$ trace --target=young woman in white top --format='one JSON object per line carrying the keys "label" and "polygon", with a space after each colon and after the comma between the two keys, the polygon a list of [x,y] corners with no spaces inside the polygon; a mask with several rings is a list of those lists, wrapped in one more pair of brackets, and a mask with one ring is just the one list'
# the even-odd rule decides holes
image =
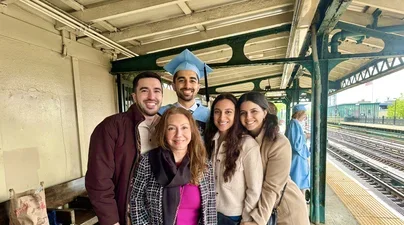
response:
{"label": "young woman in white top", "polygon": [[237,100],[232,94],[226,93],[218,96],[214,101],[211,108],[210,118],[205,135],[205,142],[214,166],[216,186],[216,202],[218,214],[218,225],[233,224],[237,224],[243,222],[253,221],[250,212],[256,208],[261,193],[263,177],[263,170],[261,162],[260,148],[257,142],[249,135],[243,133],[239,117],[239,113],[236,109]]}

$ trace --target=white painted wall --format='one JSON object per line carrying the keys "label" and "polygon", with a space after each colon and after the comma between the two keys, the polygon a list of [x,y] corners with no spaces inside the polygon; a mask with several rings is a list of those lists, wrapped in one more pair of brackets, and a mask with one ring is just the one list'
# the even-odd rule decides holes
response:
{"label": "white painted wall", "polygon": [[[44,181],[46,186],[50,186],[84,176],[87,165],[89,138],[96,125],[106,117],[117,112],[116,80],[109,73],[111,67],[110,56],[95,49],[88,42],[65,39],[65,46],[67,46],[67,55],[62,57],[62,38],[60,32],[54,29],[55,21],[39,13],[31,13],[22,3],[16,3],[5,7],[0,6],[0,187],[0,202],[7,200],[9,196],[8,189],[13,188],[17,193],[37,187],[40,181]],[[178,98],[173,90],[164,90],[163,105],[175,102]]]}
{"label": "white painted wall", "polygon": [[164,89],[163,96],[162,106],[169,104],[171,104],[177,102],[177,96],[175,92],[175,91],[167,89]]}
{"label": "white painted wall", "polygon": [[46,187],[80,177],[86,169],[89,137],[95,126],[107,116],[117,112],[115,84],[114,77],[109,74],[110,68],[110,56],[88,46],[74,41],[66,40],[68,56],[61,56],[62,40],[59,32],[53,29],[54,21],[37,16],[24,10],[16,3],[0,11],[0,147],[0,202],[9,199],[8,189],[13,188],[18,192],[36,187],[40,181],[45,181]]}

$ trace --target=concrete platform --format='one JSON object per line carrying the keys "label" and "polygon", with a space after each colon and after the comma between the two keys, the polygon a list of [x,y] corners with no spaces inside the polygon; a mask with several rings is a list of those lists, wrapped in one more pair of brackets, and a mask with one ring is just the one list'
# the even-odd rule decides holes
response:
{"label": "concrete platform", "polygon": [[327,175],[326,210],[326,225],[354,225],[358,224],[369,225],[389,224],[400,225],[404,225],[404,217],[385,203],[369,189],[365,187],[355,180],[349,175],[343,171],[335,164],[331,161],[327,161]]}
{"label": "concrete platform", "polygon": [[404,131],[404,126],[389,125],[383,124],[374,124],[366,123],[348,122],[340,122],[340,124],[345,125],[356,126],[363,127],[367,128],[365,127],[380,129],[389,130],[394,132],[395,131]]}
{"label": "concrete platform", "polygon": [[359,224],[352,214],[346,207],[344,204],[330,187],[327,184],[326,189],[326,215],[325,213],[326,219],[326,225],[355,225]]}

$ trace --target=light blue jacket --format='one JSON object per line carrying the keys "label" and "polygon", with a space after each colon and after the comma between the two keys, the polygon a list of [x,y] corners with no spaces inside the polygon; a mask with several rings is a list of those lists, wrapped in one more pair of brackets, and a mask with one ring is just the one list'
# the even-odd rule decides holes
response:
{"label": "light blue jacket", "polygon": [[308,160],[310,156],[310,152],[306,144],[306,138],[301,125],[300,125],[298,120],[292,119],[289,125],[286,130],[286,137],[288,138],[292,148],[292,159],[290,175],[291,179],[295,182],[300,189],[310,188],[310,172]]}

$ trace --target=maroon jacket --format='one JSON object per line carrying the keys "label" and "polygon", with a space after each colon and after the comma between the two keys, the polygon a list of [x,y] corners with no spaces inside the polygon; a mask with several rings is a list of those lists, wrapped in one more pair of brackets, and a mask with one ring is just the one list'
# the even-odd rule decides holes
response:
{"label": "maroon jacket", "polygon": [[116,114],[106,118],[96,127],[91,136],[90,142],[88,162],[88,168],[85,179],[85,184],[89,197],[99,221],[100,225],[111,225],[119,221],[120,225],[126,225],[126,221],[129,215],[127,214],[130,194],[131,192],[130,181],[133,175],[134,166],[138,160],[140,155],[140,138],[138,130],[138,126],[145,118],[134,103],[127,112]]}

